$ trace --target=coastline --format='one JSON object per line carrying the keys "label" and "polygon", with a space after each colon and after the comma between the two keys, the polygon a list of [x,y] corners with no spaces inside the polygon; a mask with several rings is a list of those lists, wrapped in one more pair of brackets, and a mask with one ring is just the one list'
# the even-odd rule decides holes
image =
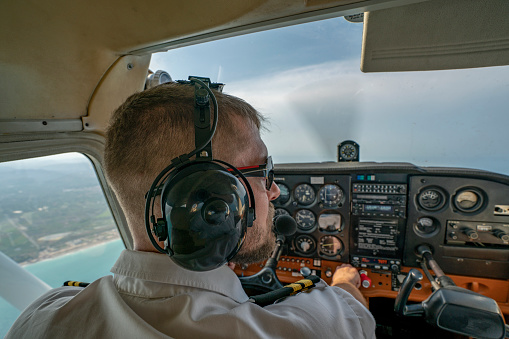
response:
{"label": "coastline", "polygon": [[67,246],[61,249],[53,251],[47,250],[40,252],[39,257],[35,259],[33,259],[19,263],[20,267],[25,267],[33,264],[54,259],[63,256],[73,253],[88,249],[93,247],[106,244],[111,242],[116,241],[121,239],[116,229],[110,231],[104,232],[99,234],[93,238],[89,239],[80,239],[80,242],[69,242]]}

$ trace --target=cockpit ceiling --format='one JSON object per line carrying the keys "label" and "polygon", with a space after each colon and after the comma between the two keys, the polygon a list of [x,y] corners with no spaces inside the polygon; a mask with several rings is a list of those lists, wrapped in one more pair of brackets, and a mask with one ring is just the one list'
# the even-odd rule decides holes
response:
{"label": "cockpit ceiling", "polygon": [[[215,1],[162,1],[158,0],[136,1],[65,1],[61,0],[39,1],[8,1],[0,13],[0,40],[2,44],[0,51],[0,115],[0,120],[5,121],[33,119],[78,119],[88,115],[90,103],[105,76],[121,56],[130,54],[148,55],[152,52],[290,24],[322,19],[422,1],[418,0],[312,0],[292,1],[260,0],[238,1],[221,0]],[[139,82],[138,87],[142,88],[144,77],[129,80]],[[122,93],[116,101],[123,100],[129,93]],[[139,63],[147,68],[147,59]]]}

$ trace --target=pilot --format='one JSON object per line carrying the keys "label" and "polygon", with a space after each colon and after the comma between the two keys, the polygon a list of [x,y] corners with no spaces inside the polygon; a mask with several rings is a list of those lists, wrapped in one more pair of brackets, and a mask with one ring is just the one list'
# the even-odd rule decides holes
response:
{"label": "pilot", "polygon": [[[124,250],[111,270],[115,276],[106,276],[95,281],[87,287],[62,287],[50,291],[38,299],[23,312],[7,334],[8,338],[244,338],[374,338],[375,322],[359,289],[360,279],[357,269],[344,264],[335,271],[331,287],[322,281],[314,288],[270,305],[262,307],[250,302],[231,266],[225,265],[204,272],[188,270],[174,263],[167,255],[159,253],[149,239],[144,224],[145,195],[157,175],[176,157],[194,149],[194,86],[169,82],[133,95],[114,112],[107,135],[104,157],[106,176],[124,211],[133,240],[133,250]],[[239,168],[264,164],[268,157],[267,149],[260,136],[263,118],[252,106],[238,98],[221,93],[216,93],[220,115],[216,133],[212,141],[212,152],[215,158],[225,161]],[[267,259],[275,246],[275,236],[271,230],[274,208],[271,202],[280,195],[278,185],[268,182],[266,177],[246,177],[254,193],[256,216],[253,226],[248,228],[245,241],[237,254],[231,261],[236,264],[251,264]]]}

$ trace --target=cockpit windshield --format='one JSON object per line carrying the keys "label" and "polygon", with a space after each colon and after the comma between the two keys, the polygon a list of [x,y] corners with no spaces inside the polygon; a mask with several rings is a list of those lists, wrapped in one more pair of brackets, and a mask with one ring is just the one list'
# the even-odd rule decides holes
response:
{"label": "cockpit windshield", "polygon": [[509,174],[509,160],[506,156],[509,143],[509,117],[505,112],[509,104],[509,66],[442,71],[381,73],[361,73],[360,68],[363,24],[348,22],[343,17],[325,20],[245,35],[153,54],[150,68],[154,71],[159,69],[167,71],[174,80],[185,79],[190,75],[209,76],[212,81],[226,83],[224,92],[243,98],[268,117],[269,123],[262,136],[276,163],[337,161],[337,145],[343,140],[353,140],[360,145],[360,161],[409,162],[419,166],[447,166],[473,168]]}

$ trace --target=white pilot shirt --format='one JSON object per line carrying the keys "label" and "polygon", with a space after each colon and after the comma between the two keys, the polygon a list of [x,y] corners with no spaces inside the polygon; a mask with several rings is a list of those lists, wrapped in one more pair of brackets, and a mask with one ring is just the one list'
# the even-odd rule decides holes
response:
{"label": "white pilot shirt", "polygon": [[206,272],[193,272],[177,266],[164,254],[124,250],[112,269],[114,276],[100,278],[85,288],[63,287],[49,291],[24,310],[5,338],[200,338],[374,338],[375,322],[370,312],[347,292],[337,287],[329,287],[323,281],[308,292],[289,297],[282,301],[262,308],[250,302],[234,272],[226,266]]}

